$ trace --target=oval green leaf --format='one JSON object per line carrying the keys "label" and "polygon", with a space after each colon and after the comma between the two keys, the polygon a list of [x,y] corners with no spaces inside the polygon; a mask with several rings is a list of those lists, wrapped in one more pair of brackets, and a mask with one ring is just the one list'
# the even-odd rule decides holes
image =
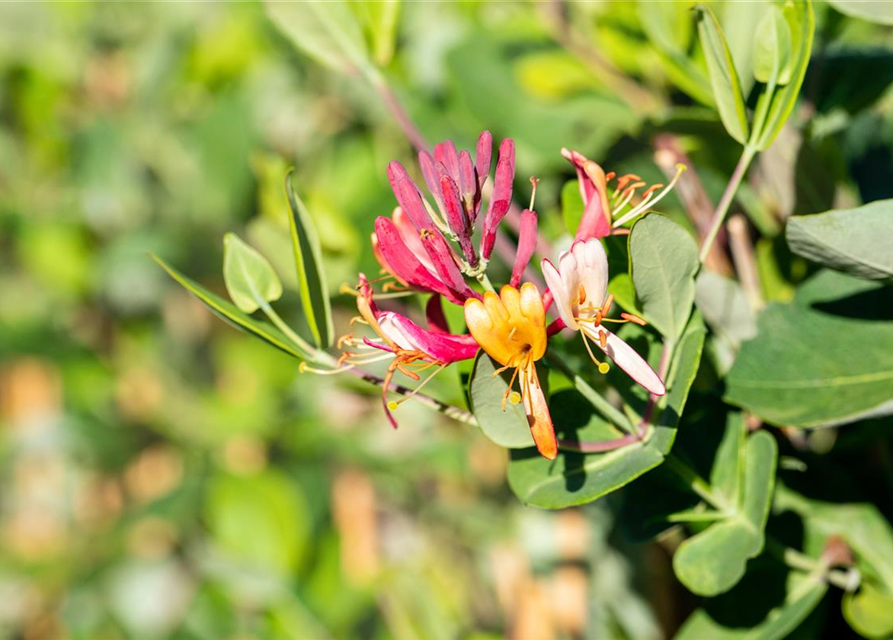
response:
{"label": "oval green leaf", "polygon": [[[512,372],[508,371],[494,376],[495,371],[502,367],[481,350],[475,359],[469,382],[469,392],[472,410],[484,434],[498,445],[509,448],[521,448],[533,446],[533,440],[526,415],[522,404],[515,404],[505,401],[505,410],[502,409],[503,399],[507,391]],[[546,380],[546,376],[542,376],[540,380]]]}
{"label": "oval green leaf", "polygon": [[787,84],[790,80],[792,52],[791,36],[788,24],[780,7],[770,4],[757,28],[754,44],[754,53],[753,70],[754,76],[759,82],[781,85]]}
{"label": "oval green leaf", "polygon": [[271,302],[279,299],[282,294],[282,285],[270,263],[258,252],[232,233],[227,233],[224,237],[224,255],[223,274],[227,290],[234,303],[241,311],[250,314]]}
{"label": "oval green leaf", "polygon": [[769,305],[759,317],[757,337],[743,344],[726,380],[726,400],[751,412],[770,423],[808,428],[848,423],[864,417],[886,415],[892,412],[891,393],[893,386],[893,324],[882,310],[889,309],[890,290],[877,284],[828,271],[819,274],[802,286],[793,303]]}
{"label": "oval green leaf", "polygon": [[699,36],[706,60],[714,96],[721,119],[729,135],[741,144],[746,144],[748,136],[748,123],[744,99],[734,62],[723,32],[713,12],[707,6],[699,5],[696,9]]}
{"label": "oval green leaf", "polygon": [[820,214],[804,216],[794,216],[788,219],[785,233],[788,244],[793,252],[815,262],[860,278],[875,280],[893,281],[893,200],[881,200],[854,209],[832,210]]}
{"label": "oval green leaf", "polygon": [[646,319],[673,343],[677,340],[689,319],[695,294],[694,277],[699,267],[696,244],[690,235],[680,226],[664,216],[652,213],[639,220],[633,227],[629,242],[632,279],[639,302]]}

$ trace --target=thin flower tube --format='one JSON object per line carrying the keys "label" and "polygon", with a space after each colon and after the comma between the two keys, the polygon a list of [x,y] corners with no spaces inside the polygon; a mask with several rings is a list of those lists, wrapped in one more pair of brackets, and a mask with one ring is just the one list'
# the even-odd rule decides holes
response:
{"label": "thin flower tube", "polygon": [[[482,301],[474,299],[467,300],[464,307],[465,320],[471,334],[483,350],[503,367],[495,373],[513,369],[511,381],[503,401],[509,400],[515,402],[522,400],[535,444],[540,454],[551,460],[557,456],[558,446],[547,402],[536,371],[536,363],[545,353],[547,341],[545,322],[545,309],[539,292],[533,283],[525,283],[518,289],[510,285],[503,286],[498,296],[494,291],[485,293]],[[520,396],[512,389],[517,378],[521,390]]]}
{"label": "thin flower tube", "polygon": [[660,396],[666,393],[665,385],[659,376],[643,358],[628,344],[603,325],[611,322],[645,324],[642,319],[630,314],[622,313],[619,321],[607,317],[613,303],[613,296],[607,294],[608,264],[604,249],[598,239],[592,238],[585,241],[576,241],[570,251],[564,252],[559,257],[557,267],[548,260],[542,260],[542,272],[553,296],[556,310],[566,327],[580,332],[591,358],[598,366],[600,372],[607,373],[609,365],[596,359],[589,342],[596,345],[636,382],[653,394]]}
{"label": "thin flower tube", "polygon": [[[357,303],[359,314],[353,321],[368,325],[377,336],[372,338],[349,334],[340,338],[337,345],[344,349],[339,359],[339,368],[329,371],[313,369],[302,363],[301,370],[324,374],[337,373],[353,367],[384,361],[390,361],[382,386],[382,403],[387,417],[393,427],[398,427],[392,412],[401,404],[410,399],[428,383],[433,377],[451,363],[474,358],[479,346],[471,335],[457,335],[424,329],[402,314],[390,311],[381,311],[374,302],[371,284],[362,272],[359,276]],[[421,381],[411,394],[396,401],[388,401],[388,388],[397,371],[415,381]],[[419,375],[430,371],[424,379]]]}

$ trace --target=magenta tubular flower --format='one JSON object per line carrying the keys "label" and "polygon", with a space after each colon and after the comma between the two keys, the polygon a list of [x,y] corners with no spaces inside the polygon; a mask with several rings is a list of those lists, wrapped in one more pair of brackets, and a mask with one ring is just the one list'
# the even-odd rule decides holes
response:
{"label": "magenta tubular flower", "polygon": [[660,396],[666,393],[665,385],[658,375],[642,357],[624,341],[604,326],[605,322],[631,322],[645,324],[639,317],[622,313],[619,321],[606,318],[613,303],[613,296],[607,294],[608,270],[607,257],[599,239],[593,238],[586,241],[576,241],[570,250],[560,255],[557,267],[548,260],[542,260],[542,272],[553,296],[556,310],[567,328],[581,332],[586,348],[602,373],[607,373],[608,365],[597,361],[588,342],[593,343],[607,355],[636,382],[653,394]]}
{"label": "magenta tubular flower", "polygon": [[488,260],[492,252],[499,224],[511,205],[512,188],[515,172],[515,152],[513,139],[505,139],[500,146],[499,155],[496,168],[494,186],[483,225],[483,236],[481,242],[481,254],[484,259]]}
{"label": "magenta tubular flower", "polygon": [[608,193],[608,183],[616,177],[615,172],[605,173],[601,166],[585,157],[581,153],[563,148],[561,153],[576,169],[581,196],[584,203],[584,212],[575,237],[577,241],[604,237],[611,234],[613,230],[625,224],[650,209],[670,192],[681,174],[685,169],[684,165],[677,165],[677,173],[669,185],[657,184],[648,187],[640,196],[640,201],[635,206],[625,209],[637,195],[637,189],[648,186],[635,173],[617,177],[616,189],[611,197]]}
{"label": "magenta tubular flower", "polygon": [[538,221],[536,212],[529,209],[525,209],[520,216],[520,227],[519,232],[518,245],[510,282],[511,286],[518,288],[524,271],[528,265],[533,255],[537,243]]}
{"label": "magenta tubular flower", "polygon": [[[479,277],[485,269],[494,245],[498,226],[510,206],[515,168],[514,144],[510,138],[502,141],[496,168],[493,192],[484,220],[479,254],[472,240],[481,207],[482,192],[491,167],[492,135],[485,130],[478,139],[474,160],[468,151],[458,151],[453,142],[447,141],[435,146],[433,154],[423,151],[419,153],[419,162],[425,182],[434,199],[435,207],[426,201],[404,167],[393,161],[388,167],[388,178],[399,204],[390,221],[382,216],[376,220],[372,247],[382,267],[404,285],[423,291],[439,294],[456,304],[463,304],[466,299],[481,297],[465,283],[465,276]],[[535,242],[536,226],[535,213],[527,214],[526,226],[533,229],[524,232],[517,263],[522,272],[532,254],[528,249],[529,242]],[[458,243],[459,253],[455,251],[449,240]]]}
{"label": "magenta tubular flower", "polygon": [[[395,429],[397,425],[392,413],[401,403],[409,399],[439,372],[452,363],[473,358],[479,349],[478,344],[471,335],[458,335],[424,329],[405,316],[395,312],[379,310],[373,298],[373,291],[365,275],[361,273],[357,299],[360,321],[368,325],[376,333],[376,338],[356,338],[352,334],[341,338],[338,344],[347,347],[339,359],[340,370],[385,360],[390,360],[382,389],[382,403],[389,421]],[[420,383],[411,394],[398,401],[388,401],[388,387],[397,371]],[[419,374],[432,369],[431,373],[423,380]],[[358,351],[349,351],[352,347]]]}

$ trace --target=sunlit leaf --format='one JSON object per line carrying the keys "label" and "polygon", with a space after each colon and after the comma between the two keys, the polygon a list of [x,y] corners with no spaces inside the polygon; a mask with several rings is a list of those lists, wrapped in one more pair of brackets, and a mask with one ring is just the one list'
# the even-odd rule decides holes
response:
{"label": "sunlit leaf", "polygon": [[689,317],[695,293],[694,276],[698,269],[697,248],[694,241],[686,231],[666,217],[656,214],[649,214],[634,225],[629,241],[632,278],[640,305],[647,321],[652,324],[671,341],[675,341],[681,333]]}
{"label": "sunlit leaf", "polygon": [[794,216],[788,219],[786,227],[786,239],[793,252],[815,262],[857,277],[875,280],[893,281],[893,200],[882,200],[853,209],[834,210],[819,214],[806,216]]}
{"label": "sunlit leaf", "polygon": [[245,313],[252,313],[268,303],[279,299],[282,294],[282,285],[271,265],[263,256],[231,232],[224,236],[224,257],[223,274],[228,293],[238,308]]}
{"label": "sunlit leaf", "polygon": [[306,320],[317,346],[324,348],[330,347],[334,339],[334,331],[331,307],[319,241],[312,218],[295,190],[290,172],[286,181],[286,190],[291,210],[289,220],[291,237],[300,294]]}
{"label": "sunlit leaf", "polygon": [[292,356],[305,360],[310,359],[310,355],[297,346],[278,329],[265,321],[257,320],[241,311],[231,303],[220,297],[183,275],[157,256],[152,255],[153,259],[176,281],[211,309],[210,310],[236,328],[251,334]]}
{"label": "sunlit leaf", "polygon": [[851,422],[861,417],[885,415],[893,411],[893,325],[889,320],[890,290],[877,284],[828,271],[816,276],[800,289],[794,302],[786,304],[770,304],[759,317],[757,337],[744,343],[726,380],[726,399],[774,424],[811,427]]}
{"label": "sunlit leaf", "polygon": [[714,97],[723,123],[730,136],[743,145],[748,141],[748,123],[746,111],[737,71],[722,30],[712,11],[707,7],[700,5],[696,9],[699,35],[707,62]]}
{"label": "sunlit leaf", "polygon": [[784,14],[790,31],[792,53],[790,82],[772,95],[767,117],[760,131],[754,134],[759,137],[756,142],[757,149],[767,149],[780,132],[795,106],[811,56],[815,20],[811,0],[795,0],[785,7]]}
{"label": "sunlit leaf", "polygon": [[875,639],[889,638],[893,633],[893,594],[886,593],[869,583],[863,583],[858,593],[845,593],[842,605],[842,611],[848,623],[863,637]]}
{"label": "sunlit leaf", "polygon": [[787,84],[790,80],[791,74],[791,35],[781,7],[773,4],[768,6],[762,19],[756,30],[754,46],[753,72],[756,79],[763,83]]}
{"label": "sunlit leaf", "polygon": [[872,22],[887,25],[893,25],[893,4],[886,2],[874,0],[829,0],[829,4],[837,10],[846,15]]}
{"label": "sunlit leaf", "polygon": [[[523,404],[514,404],[504,400],[513,371],[506,371],[499,375],[494,375],[495,370],[502,367],[481,350],[475,360],[469,383],[469,390],[472,410],[484,434],[497,444],[509,448],[533,447],[533,440]],[[540,380],[546,380],[547,376],[542,376]]]}
{"label": "sunlit leaf", "polygon": [[286,2],[267,0],[264,4],[267,12],[274,24],[301,50],[321,63],[337,71],[347,74],[368,66],[368,52],[360,25],[347,2],[336,0],[325,2]]}

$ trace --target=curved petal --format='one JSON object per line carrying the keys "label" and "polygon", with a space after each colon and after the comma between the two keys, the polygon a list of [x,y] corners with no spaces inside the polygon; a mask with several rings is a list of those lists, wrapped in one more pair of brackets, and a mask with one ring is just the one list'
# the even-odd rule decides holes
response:
{"label": "curved petal", "polygon": [[571,298],[562,275],[559,271],[548,259],[544,259],[541,263],[541,269],[547,285],[552,295],[558,315],[561,318],[565,325],[573,329],[577,329],[578,325],[574,317],[573,309],[571,305]]}
{"label": "curved petal", "polygon": [[[435,360],[445,363],[450,363],[473,358],[479,349],[478,344],[471,335],[463,335],[436,333],[424,329],[405,316],[394,312],[384,312],[378,321],[383,329],[402,349],[419,351],[429,355]],[[388,315],[387,326],[384,316]],[[393,338],[399,334],[399,340]]]}
{"label": "curved petal", "polygon": [[481,253],[484,259],[489,259],[494,246],[498,226],[511,205],[512,188],[515,172],[515,152],[513,139],[505,139],[500,146],[493,191],[488,205],[488,209],[484,219],[483,234],[481,241]]}
{"label": "curved petal", "polygon": [[514,262],[510,281],[511,285],[517,287],[521,280],[524,271],[528,265],[536,248],[538,223],[536,211],[526,209],[521,212],[517,252]]}
{"label": "curved petal", "polygon": [[431,218],[423,203],[421,195],[417,187],[403,166],[398,162],[394,161],[389,164],[387,171],[391,187],[400,206],[418,230],[433,226]]}
{"label": "curved petal", "polygon": [[521,393],[528,421],[535,444],[540,454],[551,461],[557,457],[558,445],[547,402],[537,376],[535,365],[532,364],[521,372]]}
{"label": "curved petal", "polygon": [[585,305],[593,308],[600,306],[605,299],[608,279],[608,263],[606,254],[600,240],[592,238],[584,242],[578,242],[573,245],[572,252],[576,260],[579,279],[585,292]]}
{"label": "curved petal", "polygon": [[[584,326],[583,329],[596,345],[600,348],[625,372],[637,383],[654,395],[661,396],[666,393],[665,385],[658,375],[642,356],[624,341],[602,326],[594,328]],[[605,346],[601,347],[601,342],[598,335],[600,332],[606,334]]]}

